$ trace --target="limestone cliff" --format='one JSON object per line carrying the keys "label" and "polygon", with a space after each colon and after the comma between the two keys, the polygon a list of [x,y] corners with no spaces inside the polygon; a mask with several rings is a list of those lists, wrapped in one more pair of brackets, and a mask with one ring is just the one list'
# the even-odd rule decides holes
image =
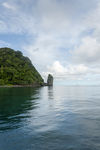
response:
{"label": "limestone cliff", "polygon": [[34,85],[32,86],[37,85],[43,85],[44,83],[44,82],[41,76],[34,66],[32,64],[29,58],[24,56],[23,55],[20,51],[16,51],[12,49],[8,48],[0,48],[0,86],[3,85]]}
{"label": "limestone cliff", "polygon": [[53,86],[53,77],[50,73],[48,76],[47,83],[48,86]]}

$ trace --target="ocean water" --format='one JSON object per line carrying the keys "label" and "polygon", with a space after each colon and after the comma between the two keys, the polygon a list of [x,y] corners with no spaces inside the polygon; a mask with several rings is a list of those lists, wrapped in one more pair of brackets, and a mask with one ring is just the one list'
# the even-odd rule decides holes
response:
{"label": "ocean water", "polygon": [[100,150],[100,87],[78,86],[73,86],[75,87],[69,86],[56,86],[52,87],[32,88],[0,88],[0,150]]}

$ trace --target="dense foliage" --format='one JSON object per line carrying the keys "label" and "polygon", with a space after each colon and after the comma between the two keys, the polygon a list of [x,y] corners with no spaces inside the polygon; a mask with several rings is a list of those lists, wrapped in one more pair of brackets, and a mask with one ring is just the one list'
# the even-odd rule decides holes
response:
{"label": "dense foliage", "polygon": [[37,71],[33,65],[32,64],[28,57],[24,57],[20,51],[14,51],[13,49],[7,48],[0,48],[0,85],[26,85],[39,84],[39,85],[43,84],[43,80],[41,76]]}

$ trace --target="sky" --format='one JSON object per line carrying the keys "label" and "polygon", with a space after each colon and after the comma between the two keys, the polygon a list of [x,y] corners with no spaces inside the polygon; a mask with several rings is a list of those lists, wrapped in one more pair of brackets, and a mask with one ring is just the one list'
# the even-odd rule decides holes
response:
{"label": "sky", "polygon": [[31,60],[33,64],[43,77],[46,80],[48,73],[51,73],[54,77],[55,84],[74,85],[100,85],[100,0],[0,0],[0,47],[9,47],[23,52],[23,55],[28,56]]}

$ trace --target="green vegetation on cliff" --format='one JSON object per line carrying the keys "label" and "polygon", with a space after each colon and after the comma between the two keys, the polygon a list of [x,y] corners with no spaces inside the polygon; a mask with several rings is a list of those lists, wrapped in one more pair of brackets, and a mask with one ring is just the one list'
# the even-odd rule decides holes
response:
{"label": "green vegetation on cliff", "polygon": [[42,85],[44,81],[43,80],[41,76],[37,71],[33,65],[32,64],[29,58],[28,57],[24,57],[22,53],[19,51],[14,51],[13,49],[7,48],[0,48],[0,85],[36,85],[34,84],[38,85]]}

